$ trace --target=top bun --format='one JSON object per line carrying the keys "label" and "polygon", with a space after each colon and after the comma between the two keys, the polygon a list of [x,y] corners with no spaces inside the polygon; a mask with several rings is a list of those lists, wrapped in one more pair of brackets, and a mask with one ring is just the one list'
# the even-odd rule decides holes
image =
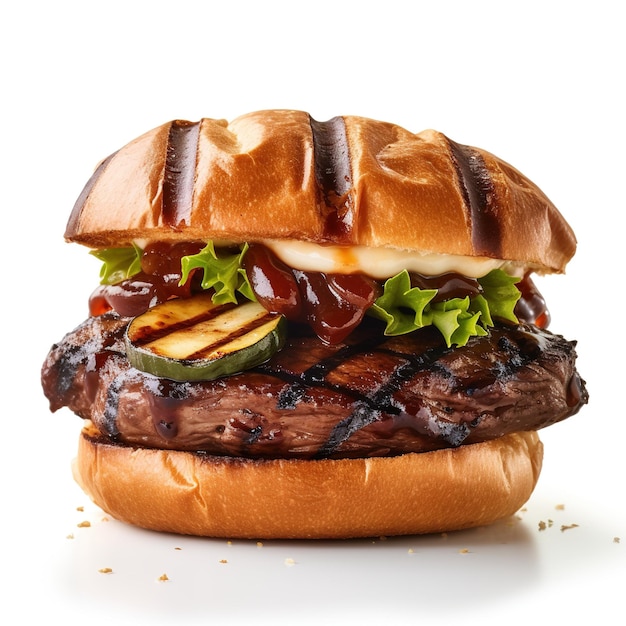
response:
{"label": "top bun", "polygon": [[303,111],[273,110],[247,114],[231,122],[204,118],[198,122],[172,121],[142,135],[100,163],[74,206],[65,234],[67,240],[95,248],[127,245],[134,240],[190,240],[261,241],[271,239],[294,239],[326,244],[384,247],[420,253],[438,253],[509,260],[541,272],[562,272],[576,249],[574,233],[557,209],[538,187],[509,164],[485,151],[456,143],[437,131],[428,130],[415,134],[393,124],[352,116],[338,117],[319,123]]}

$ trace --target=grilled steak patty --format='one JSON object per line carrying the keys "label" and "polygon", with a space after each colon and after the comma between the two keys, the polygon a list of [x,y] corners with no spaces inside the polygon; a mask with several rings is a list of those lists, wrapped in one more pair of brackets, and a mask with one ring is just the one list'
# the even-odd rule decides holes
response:
{"label": "grilled steak patty", "polygon": [[589,399],[584,384],[575,369],[575,343],[534,326],[497,324],[486,337],[473,337],[465,347],[448,349],[437,333],[427,328],[401,337],[384,337],[377,322],[368,319],[344,342],[330,347],[311,334],[292,332],[286,346],[267,363],[240,374],[208,382],[178,382],[154,377],[130,366],[125,355],[124,334],[129,320],[110,312],[87,320],[51,349],[42,369],[42,384],[53,411],[66,406],[83,418],[92,420],[99,430],[113,440],[136,446],[204,452],[211,454],[260,458],[323,458],[378,456],[420,452],[482,441],[517,431],[540,429],[575,414]]}

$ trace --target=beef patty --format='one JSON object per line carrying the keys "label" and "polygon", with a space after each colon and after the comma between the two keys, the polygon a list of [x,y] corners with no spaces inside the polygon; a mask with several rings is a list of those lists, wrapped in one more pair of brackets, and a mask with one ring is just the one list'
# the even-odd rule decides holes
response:
{"label": "beef patty", "polygon": [[329,458],[377,456],[426,451],[492,439],[511,432],[540,429],[574,414],[589,399],[584,384],[575,369],[575,343],[530,325],[497,324],[486,337],[473,337],[464,348],[447,348],[438,334],[427,328],[401,337],[384,337],[377,322],[368,319],[344,342],[330,347],[311,334],[292,332],[286,346],[268,362],[251,370],[210,382],[178,382],[155,377],[131,367],[125,355],[124,335],[129,319],[110,313],[88,319],[52,348],[42,369],[43,386],[53,412],[65,405],[84,419],[90,419],[109,439],[136,446],[196,451],[211,454],[258,458]]}

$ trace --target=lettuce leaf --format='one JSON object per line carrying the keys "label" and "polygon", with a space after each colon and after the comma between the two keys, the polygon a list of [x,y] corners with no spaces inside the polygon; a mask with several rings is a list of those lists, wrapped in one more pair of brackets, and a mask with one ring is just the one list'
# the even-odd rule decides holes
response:
{"label": "lettuce leaf", "polygon": [[239,253],[218,257],[213,242],[209,242],[199,253],[182,257],[181,262],[182,275],[179,285],[185,284],[194,269],[202,269],[203,276],[201,285],[203,289],[215,289],[212,299],[215,304],[236,303],[237,299],[236,293],[238,292],[248,299],[253,301],[257,300],[248,281],[246,273],[242,266],[242,260],[248,248],[248,244],[244,244]]}
{"label": "lettuce leaf", "polygon": [[410,276],[406,270],[387,280],[383,287],[383,292],[369,310],[369,314],[386,322],[385,335],[400,335],[431,325],[437,328],[449,347],[453,345],[464,346],[472,336],[482,336],[487,334],[488,327],[493,326],[493,318],[497,317],[517,322],[514,312],[515,305],[521,294],[514,285],[520,279],[509,275],[497,268],[478,280],[483,293],[471,298],[454,298],[440,302],[433,303],[437,290],[424,290],[410,286]]}
{"label": "lettuce leaf", "polygon": [[375,301],[369,311],[374,316],[386,322],[385,335],[401,335],[430,324],[433,320],[424,318],[424,312],[427,306],[436,294],[438,290],[422,290],[416,287],[412,288],[408,271],[404,270],[385,282],[383,292]]}
{"label": "lettuce leaf", "polygon": [[141,262],[142,250],[137,246],[134,243],[132,247],[112,248],[90,251],[91,254],[102,262],[100,273],[100,283],[104,285],[113,285],[133,276],[141,271]]}
{"label": "lettuce leaf", "polygon": [[517,302],[521,295],[515,284],[520,281],[519,277],[510,276],[501,270],[494,270],[478,280],[483,290],[483,294],[488,303],[491,316],[502,318],[517,323],[517,318],[514,313],[514,309]]}
{"label": "lettuce leaf", "polygon": [[436,303],[431,306],[432,324],[441,332],[449,348],[452,345],[464,346],[471,336],[487,335],[486,329],[479,324],[482,312],[473,310],[470,298],[455,298]]}

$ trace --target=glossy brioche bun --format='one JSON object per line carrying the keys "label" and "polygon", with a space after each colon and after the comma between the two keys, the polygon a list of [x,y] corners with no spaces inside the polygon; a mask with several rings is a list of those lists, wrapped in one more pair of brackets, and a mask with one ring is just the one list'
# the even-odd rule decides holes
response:
{"label": "glossy brioche bun", "polygon": [[490,257],[514,262],[541,273],[562,272],[575,251],[576,243],[572,230],[552,203],[537,186],[510,165],[483,150],[457,144],[438,132],[429,130],[415,134],[393,124],[357,117],[338,117],[321,124],[302,111],[272,110],[246,114],[228,124],[225,120],[203,119],[197,123],[175,120],[150,131],[114,153],[99,166],[77,201],[67,227],[65,239],[96,248],[129,245],[132,240],[225,240],[234,242],[293,239],[325,244],[359,245],[421,252]]}
{"label": "glossy brioche bun", "polygon": [[239,458],[204,457],[187,452],[137,448],[114,444],[99,435],[91,424],[82,431],[74,472],[77,481],[98,506],[119,520],[152,530],[203,536],[231,538],[348,538],[441,532],[485,525],[514,514],[527,500],[536,484],[542,463],[543,447],[536,432],[519,432],[488,442],[420,454],[362,459],[320,460],[254,460]]}

